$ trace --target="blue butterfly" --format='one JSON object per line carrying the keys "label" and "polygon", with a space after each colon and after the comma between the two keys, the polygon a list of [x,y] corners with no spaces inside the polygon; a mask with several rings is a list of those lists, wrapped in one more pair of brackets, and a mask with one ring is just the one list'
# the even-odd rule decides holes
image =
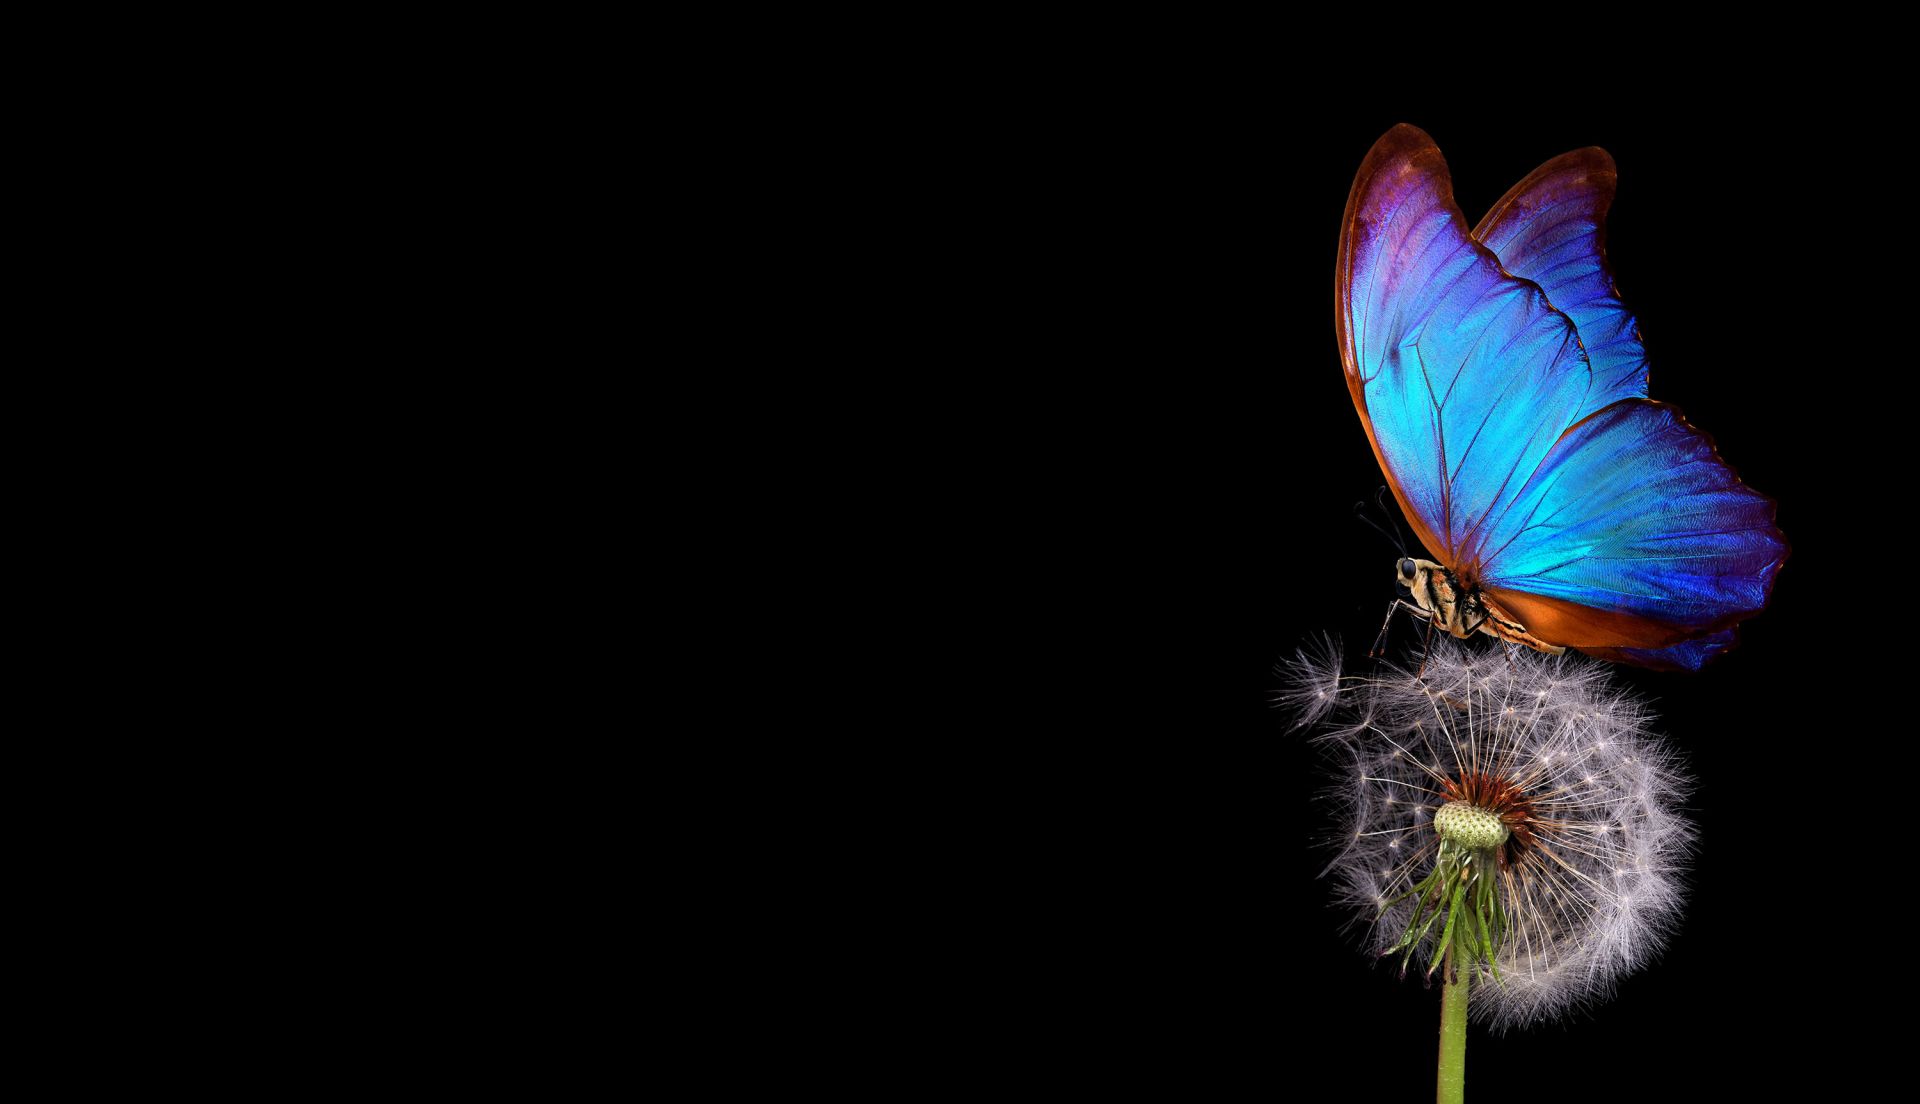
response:
{"label": "blue butterfly", "polygon": [[1516,186],[1471,231],[1455,202],[1445,161],[1427,133],[1403,123],[1377,141],[1355,177],[1343,222],[1336,281],[1338,333],[1349,389],[1389,486],[1432,560],[1404,557],[1397,566],[1400,604],[1459,638],[1480,632],[1556,654],[1570,648],[1607,659],[1660,668],[1695,669],[1734,643],[1735,624],[1763,609],[1788,550],[1770,499],[1746,487],[1713,446],[1676,408],[1647,398],[1647,363],[1634,320],[1618,296],[1604,258],[1604,219],[1616,185],[1613,161],[1596,147],[1550,160]]}

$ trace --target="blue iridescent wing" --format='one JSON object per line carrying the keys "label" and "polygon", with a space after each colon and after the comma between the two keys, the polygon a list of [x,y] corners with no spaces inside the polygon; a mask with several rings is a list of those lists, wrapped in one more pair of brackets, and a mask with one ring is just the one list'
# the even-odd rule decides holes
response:
{"label": "blue iridescent wing", "polygon": [[1474,240],[1454,200],[1444,159],[1424,131],[1401,124],[1382,137],[1368,154],[1353,184],[1343,225],[1337,276],[1336,320],[1349,389],[1389,484],[1432,557],[1471,577],[1476,537],[1490,516],[1501,514],[1586,406],[1592,375],[1570,319],[1552,308],[1538,286],[1503,272],[1494,254]]}
{"label": "blue iridescent wing", "polygon": [[[1483,587],[1491,604],[1544,641],[1643,666],[1694,668],[1732,644],[1732,625],[1763,607],[1786,550],[1771,501],[1743,486],[1706,438],[1671,407],[1645,399],[1646,358],[1604,265],[1600,227],[1611,193],[1611,161],[1588,150],[1549,163],[1509,194],[1481,226],[1501,255],[1470,235],[1454,202],[1444,161],[1423,131],[1401,125],[1375,143],[1356,178],[1343,227],[1337,282],[1336,318],[1349,388],[1382,468],[1421,542],[1468,587]],[[1501,265],[1510,253],[1512,267],[1536,275],[1593,328],[1592,360],[1572,317],[1556,308],[1541,286]]]}
{"label": "blue iridescent wing", "polygon": [[1487,526],[1478,549],[1478,580],[1494,603],[1544,640],[1606,655],[1642,665],[1695,667],[1731,643],[1731,636],[1709,639],[1763,608],[1787,547],[1774,523],[1775,503],[1744,485],[1717,453],[1711,440],[1668,404],[1630,398],[1611,405],[1570,429],[1500,515]]}
{"label": "blue iridescent wing", "polygon": [[1587,653],[1604,659],[1664,670],[1697,670],[1708,660],[1732,647],[1736,643],[1737,629],[1729,628],[1661,649],[1586,649]]}
{"label": "blue iridescent wing", "polygon": [[1605,256],[1605,219],[1613,198],[1617,176],[1612,158],[1602,149],[1591,147],[1561,155],[1542,165],[1500,199],[1475,228],[1472,235],[1496,254],[1504,270],[1537,284],[1555,308],[1570,317],[1577,329],[1595,377],[1585,413],[1592,413],[1623,398],[1647,398],[1648,364],[1635,321],[1620,297]]}

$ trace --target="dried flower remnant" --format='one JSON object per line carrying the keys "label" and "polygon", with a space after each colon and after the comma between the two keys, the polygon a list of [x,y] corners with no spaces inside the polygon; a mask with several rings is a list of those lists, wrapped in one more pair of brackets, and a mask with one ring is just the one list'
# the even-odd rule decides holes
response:
{"label": "dried flower remnant", "polygon": [[1465,967],[1477,975],[1473,1014],[1498,1028],[1533,1023],[1609,993],[1614,983],[1654,954],[1680,916],[1683,869],[1693,831],[1678,809],[1688,786],[1673,757],[1647,729],[1651,717],[1642,705],[1612,684],[1603,666],[1573,656],[1553,657],[1522,649],[1488,652],[1438,640],[1419,669],[1383,666],[1375,674],[1342,676],[1334,647],[1304,651],[1285,668],[1292,684],[1281,700],[1315,722],[1331,718],[1318,738],[1342,752],[1344,778],[1331,795],[1339,810],[1338,854],[1328,868],[1367,927],[1370,947],[1402,967],[1429,973]]}

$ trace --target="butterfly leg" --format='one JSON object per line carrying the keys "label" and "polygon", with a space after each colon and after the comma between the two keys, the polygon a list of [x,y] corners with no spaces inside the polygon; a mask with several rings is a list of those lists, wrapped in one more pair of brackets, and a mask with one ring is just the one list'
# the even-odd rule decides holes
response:
{"label": "butterfly leg", "polygon": [[1433,618],[1429,611],[1406,599],[1396,598],[1389,605],[1380,631],[1368,654],[1369,658],[1377,659],[1384,656],[1386,649],[1386,641],[1393,613],[1399,609],[1404,608],[1428,623],[1430,635]]}
{"label": "butterfly leg", "polygon": [[1560,655],[1567,651],[1565,647],[1546,643],[1533,636],[1520,624],[1488,611],[1474,625],[1469,631],[1481,631],[1503,643],[1524,645],[1532,649],[1550,655]]}
{"label": "butterfly leg", "polygon": [[1381,628],[1368,652],[1368,658],[1377,659],[1384,655],[1387,636],[1393,614],[1400,604],[1397,599],[1389,603]]}
{"label": "butterfly leg", "polygon": [[1429,617],[1426,631],[1422,644],[1422,657],[1419,667],[1414,674],[1416,679],[1422,678],[1424,673],[1424,667],[1430,654],[1430,647],[1434,624],[1434,618]]}

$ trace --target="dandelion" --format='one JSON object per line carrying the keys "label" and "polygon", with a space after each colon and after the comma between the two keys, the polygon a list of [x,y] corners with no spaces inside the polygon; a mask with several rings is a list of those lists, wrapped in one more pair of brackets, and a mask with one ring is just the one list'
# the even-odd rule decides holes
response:
{"label": "dandelion", "polygon": [[1400,967],[1446,980],[1441,1073],[1446,1076],[1449,1031],[1459,1060],[1469,990],[1474,1018],[1501,1030],[1546,1019],[1608,994],[1616,982],[1655,953],[1680,916],[1682,871],[1693,831],[1678,809],[1687,785],[1672,756],[1647,729],[1651,718],[1644,706],[1611,684],[1605,668],[1574,656],[1552,657],[1525,649],[1487,652],[1441,639],[1417,670],[1387,666],[1371,676],[1342,676],[1336,649],[1323,644],[1284,667],[1292,683],[1281,700],[1315,721],[1333,718],[1319,738],[1342,754],[1345,778],[1332,795],[1340,814],[1330,866],[1374,950]]}

